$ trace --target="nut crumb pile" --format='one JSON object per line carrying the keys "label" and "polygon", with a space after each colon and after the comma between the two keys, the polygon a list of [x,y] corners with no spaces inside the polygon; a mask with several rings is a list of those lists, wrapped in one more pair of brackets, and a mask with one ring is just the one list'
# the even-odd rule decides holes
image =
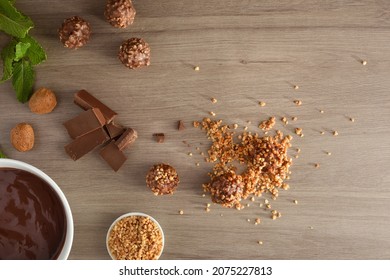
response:
{"label": "nut crumb pile", "polygon": [[163,243],[162,234],[158,226],[150,218],[141,216],[131,216],[122,219],[116,223],[110,232],[108,240],[108,246],[112,256],[117,260],[154,260],[158,259],[163,247]]}
{"label": "nut crumb pile", "polygon": [[[270,193],[275,200],[278,195],[279,189],[288,189],[289,185],[284,182],[288,177],[290,173],[289,169],[292,163],[292,159],[288,155],[288,149],[291,145],[292,136],[284,136],[281,131],[277,131],[275,136],[262,136],[245,131],[238,135],[226,125],[222,125],[222,120],[215,121],[205,117],[202,122],[194,122],[194,126],[198,126],[207,133],[208,138],[213,142],[208,152],[207,162],[214,162],[213,171],[209,174],[211,181],[203,185],[204,191],[210,193],[213,202],[221,204],[226,207],[234,207],[238,209],[242,209],[241,200],[246,198],[250,195],[260,196],[264,193]],[[241,174],[237,174],[237,168],[234,164],[236,161],[247,168]],[[238,141],[234,141],[237,137]]]}

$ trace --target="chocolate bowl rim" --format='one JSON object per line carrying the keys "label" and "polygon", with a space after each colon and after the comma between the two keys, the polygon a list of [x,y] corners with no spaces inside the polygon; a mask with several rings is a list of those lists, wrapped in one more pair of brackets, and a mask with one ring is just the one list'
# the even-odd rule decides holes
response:
{"label": "chocolate bowl rim", "polygon": [[39,177],[49,184],[56,193],[60,199],[65,211],[66,221],[67,225],[66,230],[65,240],[61,251],[56,260],[67,260],[69,256],[72,247],[74,234],[74,224],[72,212],[69,204],[67,199],[65,195],[61,189],[53,179],[44,172],[36,167],[32,165],[22,161],[10,159],[3,159],[3,157],[0,161],[0,168],[13,168],[21,170],[27,171]]}
{"label": "chocolate bowl rim", "polygon": [[158,260],[161,256],[163,252],[165,244],[165,239],[164,232],[161,226],[157,220],[151,216],[147,214],[140,212],[129,212],[122,215],[121,215],[113,221],[109,228],[107,232],[106,239],[106,248],[108,253],[112,260],[116,260],[111,253],[108,243],[110,233],[115,224],[126,217],[135,216],[147,217],[148,218],[156,224],[160,231],[162,236],[162,247],[157,259],[155,260]]}

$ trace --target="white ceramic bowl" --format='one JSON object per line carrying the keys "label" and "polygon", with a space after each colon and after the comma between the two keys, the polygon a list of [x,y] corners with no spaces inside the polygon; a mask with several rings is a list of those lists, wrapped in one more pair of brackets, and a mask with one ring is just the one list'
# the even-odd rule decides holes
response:
{"label": "white ceramic bowl", "polygon": [[162,236],[162,247],[160,253],[157,258],[158,260],[161,255],[164,249],[165,240],[164,235],[164,233],[159,223],[152,217],[151,216],[144,213],[136,212],[131,212],[124,214],[117,218],[111,225],[107,233],[106,240],[106,247],[108,252],[110,256],[113,260],[116,260],[114,256],[112,255],[108,245],[109,236],[112,229],[117,222],[124,218],[132,216],[138,216],[147,217],[156,224],[160,231]]}
{"label": "white ceramic bowl", "polygon": [[29,164],[20,161],[9,159],[0,159],[0,168],[13,168],[22,170],[27,171],[41,178],[49,184],[58,195],[62,203],[65,210],[66,220],[66,224],[67,222],[65,241],[61,252],[57,258],[59,260],[66,260],[70,253],[73,241],[74,229],[73,219],[71,210],[68,202],[64,194],[58,185],[46,174],[37,168]]}

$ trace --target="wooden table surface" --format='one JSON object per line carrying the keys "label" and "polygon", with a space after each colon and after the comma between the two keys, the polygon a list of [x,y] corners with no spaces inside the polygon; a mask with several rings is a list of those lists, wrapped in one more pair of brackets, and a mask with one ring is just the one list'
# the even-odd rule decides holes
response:
{"label": "wooden table surface", "polygon": [[[32,33],[47,50],[48,60],[37,68],[36,87],[46,86],[56,92],[59,103],[54,112],[48,115],[34,115],[25,104],[17,103],[10,82],[0,85],[0,145],[9,157],[27,162],[43,170],[57,182],[67,196],[73,212],[75,233],[70,259],[109,259],[105,245],[106,232],[112,221],[121,214],[132,211],[148,213],[157,219],[164,229],[166,241],[162,259],[389,259],[390,253],[390,2],[383,0],[340,1],[270,0],[216,1],[134,0],[137,15],[133,25],[124,30],[115,29],[103,19],[105,0],[34,1],[17,0],[16,5],[36,23]],[[278,118],[276,128],[293,135],[295,127],[303,128],[305,138],[294,137],[290,155],[294,157],[296,147],[302,150],[298,159],[294,158],[289,191],[282,191],[272,207],[282,213],[282,217],[274,221],[260,205],[268,195],[249,202],[251,206],[239,211],[212,204],[210,213],[205,211],[206,204],[211,202],[209,196],[203,197],[201,184],[207,181],[212,165],[204,162],[196,147],[205,152],[210,144],[202,131],[191,126],[191,122],[207,116],[211,110],[227,124],[236,123],[255,132],[259,122],[271,116]],[[118,173],[113,172],[95,151],[74,163],[65,153],[63,146],[70,141],[62,123],[81,112],[73,103],[73,93],[85,88],[119,113],[118,122],[137,130],[140,138],[127,153],[128,161]],[[155,197],[145,184],[145,176],[150,166],[159,162],[166,162],[176,167],[181,179],[180,187],[173,196]],[[57,31],[63,20],[74,15],[81,16],[91,23],[93,34],[87,46],[75,51],[64,48],[59,42]],[[134,36],[143,38],[151,44],[152,58],[150,67],[129,71],[118,61],[117,52],[122,41]],[[14,150],[9,141],[9,130],[19,122],[30,122],[36,130],[36,145],[32,151],[23,154]],[[152,134],[157,132],[164,132],[167,140],[162,144],[155,143]],[[297,116],[298,120],[283,127],[279,118]],[[183,132],[176,129],[177,120],[183,120],[187,128]],[[253,223],[258,216],[263,223],[255,227]],[[0,35],[1,46],[7,42],[7,37]],[[300,107],[292,102],[297,99],[303,101]],[[259,100],[268,103],[265,107],[258,106]],[[333,130],[340,132],[337,138],[331,134]],[[215,104],[209,102],[212,97],[219,101]],[[199,66],[201,71],[194,71],[193,66]],[[313,168],[319,162],[320,168]]]}

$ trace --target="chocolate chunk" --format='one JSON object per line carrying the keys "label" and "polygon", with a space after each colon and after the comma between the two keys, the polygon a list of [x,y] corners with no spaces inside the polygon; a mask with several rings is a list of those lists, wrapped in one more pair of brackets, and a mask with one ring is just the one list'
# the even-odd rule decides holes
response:
{"label": "chocolate chunk", "polygon": [[118,114],[112,110],[85,90],[81,90],[75,94],[74,97],[74,103],[83,109],[86,110],[93,108],[99,108],[102,113],[107,121],[107,123],[111,122],[115,117]]}
{"label": "chocolate chunk", "polygon": [[180,131],[185,129],[185,126],[183,121],[181,120],[179,121],[178,122],[178,130]]}
{"label": "chocolate chunk", "polygon": [[111,141],[110,143],[103,148],[100,152],[101,157],[106,161],[115,172],[117,172],[125,162],[128,159],[125,155],[118,147],[114,142],[115,141]]}
{"label": "chocolate chunk", "polygon": [[153,134],[153,135],[158,143],[163,143],[165,140],[165,134],[163,133],[157,133]]}
{"label": "chocolate chunk", "polygon": [[68,121],[63,124],[67,130],[70,137],[74,139],[90,132],[98,129],[102,127],[105,123],[105,119],[101,111],[97,108],[94,108],[82,113],[76,117]]}
{"label": "chocolate chunk", "polygon": [[105,128],[106,128],[111,139],[115,138],[121,135],[125,132],[125,128],[123,126],[115,124],[116,123],[113,122],[106,124]]}
{"label": "chocolate chunk", "polygon": [[136,140],[138,136],[136,131],[135,130],[131,128],[127,128],[125,131],[119,138],[115,143],[119,149],[121,151],[125,149]]}
{"label": "chocolate chunk", "polygon": [[74,160],[76,160],[80,158],[98,146],[104,143],[110,139],[109,137],[103,128],[98,129],[77,138],[69,144],[65,146],[65,149],[68,155]]}

